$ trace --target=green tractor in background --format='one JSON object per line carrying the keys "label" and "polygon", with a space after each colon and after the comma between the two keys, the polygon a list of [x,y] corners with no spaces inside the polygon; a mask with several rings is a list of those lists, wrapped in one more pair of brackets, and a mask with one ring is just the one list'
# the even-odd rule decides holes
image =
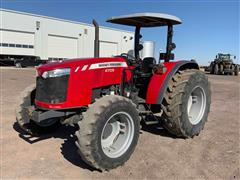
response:
{"label": "green tractor in background", "polygon": [[219,53],[216,56],[215,60],[210,63],[210,68],[209,66],[210,74],[217,74],[234,75],[238,76],[239,72],[239,68],[238,64],[234,64],[234,63],[232,59],[232,55],[235,60],[236,58],[237,57],[230,54],[225,54]]}

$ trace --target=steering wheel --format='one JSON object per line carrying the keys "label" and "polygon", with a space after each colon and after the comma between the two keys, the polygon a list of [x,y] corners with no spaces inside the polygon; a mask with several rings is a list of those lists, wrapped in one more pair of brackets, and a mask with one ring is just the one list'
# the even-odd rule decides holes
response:
{"label": "steering wheel", "polygon": [[137,61],[137,60],[134,56],[127,53],[122,53],[120,56],[125,58],[126,59],[132,64],[132,63],[136,63]]}

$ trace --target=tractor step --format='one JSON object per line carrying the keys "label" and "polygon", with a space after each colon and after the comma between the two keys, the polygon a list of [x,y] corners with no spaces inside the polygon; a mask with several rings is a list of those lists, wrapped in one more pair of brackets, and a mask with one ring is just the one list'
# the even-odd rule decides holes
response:
{"label": "tractor step", "polygon": [[147,125],[151,125],[158,124],[160,121],[160,119],[154,115],[152,114],[148,115],[144,118],[144,123]]}
{"label": "tractor step", "polygon": [[151,125],[158,124],[160,122],[157,120],[153,121],[145,121],[146,126],[147,125]]}
{"label": "tractor step", "polygon": [[152,114],[152,111],[139,111],[139,114],[142,115],[147,115]]}

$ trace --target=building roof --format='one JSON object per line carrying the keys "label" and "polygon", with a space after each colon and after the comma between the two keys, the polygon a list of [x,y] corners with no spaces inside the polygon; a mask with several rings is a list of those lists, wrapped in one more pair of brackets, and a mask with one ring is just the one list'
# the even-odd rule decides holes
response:
{"label": "building roof", "polygon": [[175,25],[180,24],[182,23],[181,19],[175,16],[161,13],[134,13],[136,14],[125,15],[116,17],[112,17],[106,21],[109,22],[119,24],[132,26],[149,27],[166,26],[169,24]]}

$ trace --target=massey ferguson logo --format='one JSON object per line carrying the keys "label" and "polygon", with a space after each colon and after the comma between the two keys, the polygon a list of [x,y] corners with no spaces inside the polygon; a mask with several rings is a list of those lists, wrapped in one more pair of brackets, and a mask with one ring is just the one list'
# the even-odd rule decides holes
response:
{"label": "massey ferguson logo", "polygon": [[122,63],[107,63],[103,64],[99,64],[99,67],[105,68],[106,67],[121,67],[122,65]]}
{"label": "massey ferguson logo", "polygon": [[89,70],[94,69],[108,68],[121,67],[127,67],[127,66],[126,62],[106,62],[104,63],[100,63],[92,64],[89,69]]}

